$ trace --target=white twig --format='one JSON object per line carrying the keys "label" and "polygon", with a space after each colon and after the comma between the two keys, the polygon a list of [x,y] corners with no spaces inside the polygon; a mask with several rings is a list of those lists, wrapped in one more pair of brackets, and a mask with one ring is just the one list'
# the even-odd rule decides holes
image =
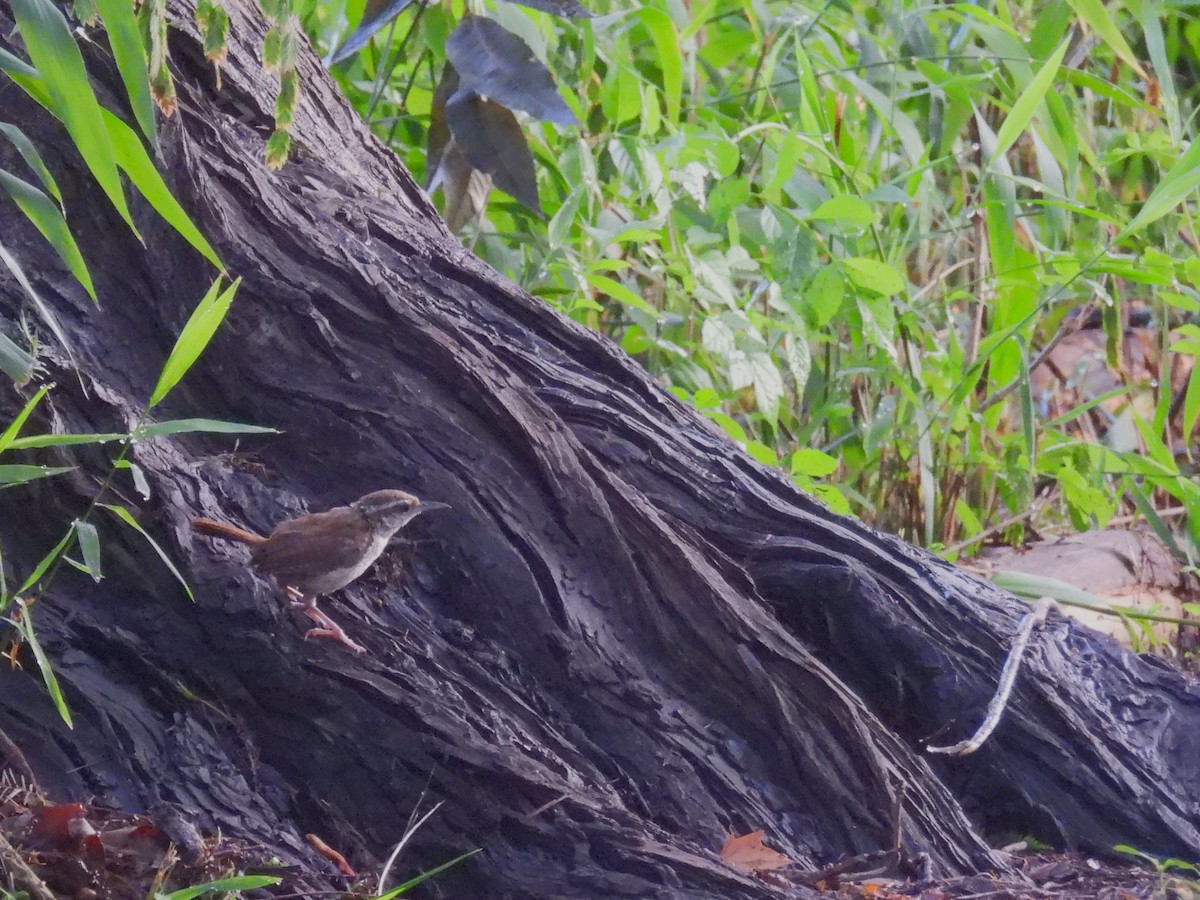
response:
{"label": "white twig", "polygon": [[969,738],[951,746],[926,746],[927,752],[957,756],[967,755],[978,750],[995,729],[1005,709],[1033,629],[1044,622],[1050,609],[1057,605],[1051,597],[1041,597],[1020,623],[1016,637],[1001,672],[996,693],[989,704],[985,718],[976,732]]}
{"label": "white twig", "polygon": [[385,886],[392,866],[407,843],[420,827],[443,805],[444,801],[439,801],[424,815],[414,823],[409,826],[387,860],[380,876],[376,893],[382,895],[385,891]]}

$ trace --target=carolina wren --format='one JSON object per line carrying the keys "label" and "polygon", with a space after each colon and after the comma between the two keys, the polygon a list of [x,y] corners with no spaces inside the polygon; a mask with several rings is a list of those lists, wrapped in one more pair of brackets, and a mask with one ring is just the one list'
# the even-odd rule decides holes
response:
{"label": "carolina wren", "polygon": [[202,517],[193,519],[193,528],[201,533],[251,544],[251,564],[256,571],[274,578],[293,597],[292,604],[318,624],[304,636],[331,638],[360,653],[366,650],[350,639],[339,625],[317,608],[317,597],[341,589],[362,575],[380,555],[395,533],[422,512],[449,506],[436,502],[423,502],[416,497],[398,490],[382,490],[371,493],[348,505],[283,521],[267,538],[229,524]]}

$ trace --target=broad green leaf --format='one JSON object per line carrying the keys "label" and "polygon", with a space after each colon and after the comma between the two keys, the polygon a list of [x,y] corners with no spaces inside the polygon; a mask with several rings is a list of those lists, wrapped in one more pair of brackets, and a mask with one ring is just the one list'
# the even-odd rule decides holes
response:
{"label": "broad green leaf", "polygon": [[0,185],[8,194],[54,248],[73,275],[82,285],[94,301],[98,301],[90,274],[72,234],[58,205],[38,188],[0,168]]}
{"label": "broad green leaf", "polygon": [[32,62],[48,91],[52,111],[62,122],[97,182],[131,229],[137,234],[123,191],[112,149],[97,101],[80,52],[66,21],[50,0],[12,0],[11,5],[21,34]]}
{"label": "broad green leaf", "polygon": [[538,60],[524,40],[506,29],[494,20],[476,15],[465,15],[447,42],[445,48],[447,57],[458,73],[463,91],[473,91],[511,109],[525,112],[537,119],[568,126],[576,124],[576,118],[560,96],[553,77],[545,65]]}
{"label": "broad green leaf", "polygon": [[50,386],[42,386],[26,404],[0,436],[0,454],[11,447],[25,422],[50,389]]}
{"label": "broad green leaf", "polygon": [[150,408],[157,405],[181,379],[206,347],[229,309],[234,295],[241,282],[239,277],[221,294],[221,279],[218,278],[198,305],[184,327],[163,369],[149,403]]}
{"label": "broad green leaf", "polygon": [[840,310],[845,296],[845,283],[841,272],[836,265],[827,265],[817,271],[803,297],[806,308],[812,312],[814,326],[821,328],[828,324]]}
{"label": "broad green leaf", "polygon": [[29,646],[33,653],[48,691],[62,719],[69,728],[74,728],[71,715],[55,673],[38,640],[32,621],[30,607],[24,602],[19,600],[20,612],[10,620],[14,623]]}
{"label": "broad green leaf", "polygon": [[141,535],[149,544],[181,585],[190,599],[194,600],[194,595],[185,579],[168,555],[161,547],[142,527],[127,509],[121,506],[98,503],[97,505],[109,511],[118,519]]}
{"label": "broad green leaf", "polygon": [[116,63],[126,89],[132,110],[142,131],[153,147],[157,144],[155,109],[150,90],[146,53],[132,4],[127,0],[96,0]]}
{"label": "broad green leaf", "polygon": [[678,123],[680,118],[683,86],[683,56],[674,22],[663,10],[650,6],[642,6],[637,13],[650,35],[655,46],[662,78],[663,92],[666,102],[668,120],[673,124]]}
{"label": "broad green leaf", "polygon": [[280,433],[274,428],[201,418],[194,418],[146,424],[139,428],[133,436],[134,440],[141,440],[149,438],[194,432],[239,434],[244,433]]}
{"label": "broad green leaf", "polygon": [[864,226],[872,224],[878,218],[875,209],[868,203],[858,197],[847,195],[833,196],[819,205],[807,218],[811,220],[821,220],[841,222],[853,225]]}
{"label": "broad green leaf", "polygon": [[1005,153],[1023,132],[1052,85],[1069,45],[1069,41],[1063,41],[1034,77],[1016,101],[996,134],[995,144],[988,167],[992,167],[997,159]]}
{"label": "broad green leaf", "polygon": [[588,273],[587,282],[598,291],[611,297],[627,305],[637,309],[656,320],[660,317],[660,313],[653,306],[633,291],[614,279],[595,273]]}
{"label": "broad green leaf", "polygon": [[20,484],[73,471],[77,467],[55,467],[35,465],[15,464],[0,465],[0,487]]}
{"label": "broad green leaf", "polygon": [[902,292],[905,288],[907,282],[905,277],[894,267],[882,261],[864,257],[846,257],[840,262],[850,280],[860,287],[887,297]]}
{"label": "broad green leaf", "polygon": [[100,544],[97,530],[92,523],[77,519],[74,524],[78,539],[78,543],[86,569],[97,584],[102,578]]}
{"label": "broad green leaf", "polygon": [[170,191],[134,130],[109,111],[103,110],[104,123],[118,164],[145,199],[175,230],[218,269],[224,273],[225,268],[217,254]]}
{"label": "broad green leaf", "polygon": [[33,170],[48,192],[61,207],[63,200],[56,182],[44,163],[37,149],[21,130],[11,124],[0,122],[0,132],[13,144],[27,164]]}
{"label": "broad green leaf", "polygon": [[793,475],[802,474],[812,477],[827,477],[835,472],[839,464],[837,459],[816,448],[800,448],[793,453],[791,459],[791,471]]}

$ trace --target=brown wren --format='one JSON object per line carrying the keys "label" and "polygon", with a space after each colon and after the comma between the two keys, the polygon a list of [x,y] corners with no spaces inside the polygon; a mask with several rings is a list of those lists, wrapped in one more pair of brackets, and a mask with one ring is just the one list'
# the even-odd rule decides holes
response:
{"label": "brown wren", "polygon": [[230,524],[201,517],[193,519],[193,528],[201,533],[251,544],[251,564],[256,571],[274,578],[293,599],[293,605],[318,624],[304,636],[331,638],[360,653],[366,650],[350,639],[338,624],[316,607],[317,597],[341,589],[361,576],[379,557],[394,534],[419,514],[449,505],[436,502],[423,502],[413,495],[397,490],[382,490],[368,494],[348,505],[283,521],[266,538]]}

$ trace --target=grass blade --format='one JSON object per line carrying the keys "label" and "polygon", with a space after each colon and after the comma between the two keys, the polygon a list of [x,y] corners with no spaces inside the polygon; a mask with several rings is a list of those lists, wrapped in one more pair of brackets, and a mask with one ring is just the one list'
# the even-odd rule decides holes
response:
{"label": "grass blade", "polygon": [[24,384],[32,375],[36,359],[6,336],[0,333],[0,370],[18,384]]}

